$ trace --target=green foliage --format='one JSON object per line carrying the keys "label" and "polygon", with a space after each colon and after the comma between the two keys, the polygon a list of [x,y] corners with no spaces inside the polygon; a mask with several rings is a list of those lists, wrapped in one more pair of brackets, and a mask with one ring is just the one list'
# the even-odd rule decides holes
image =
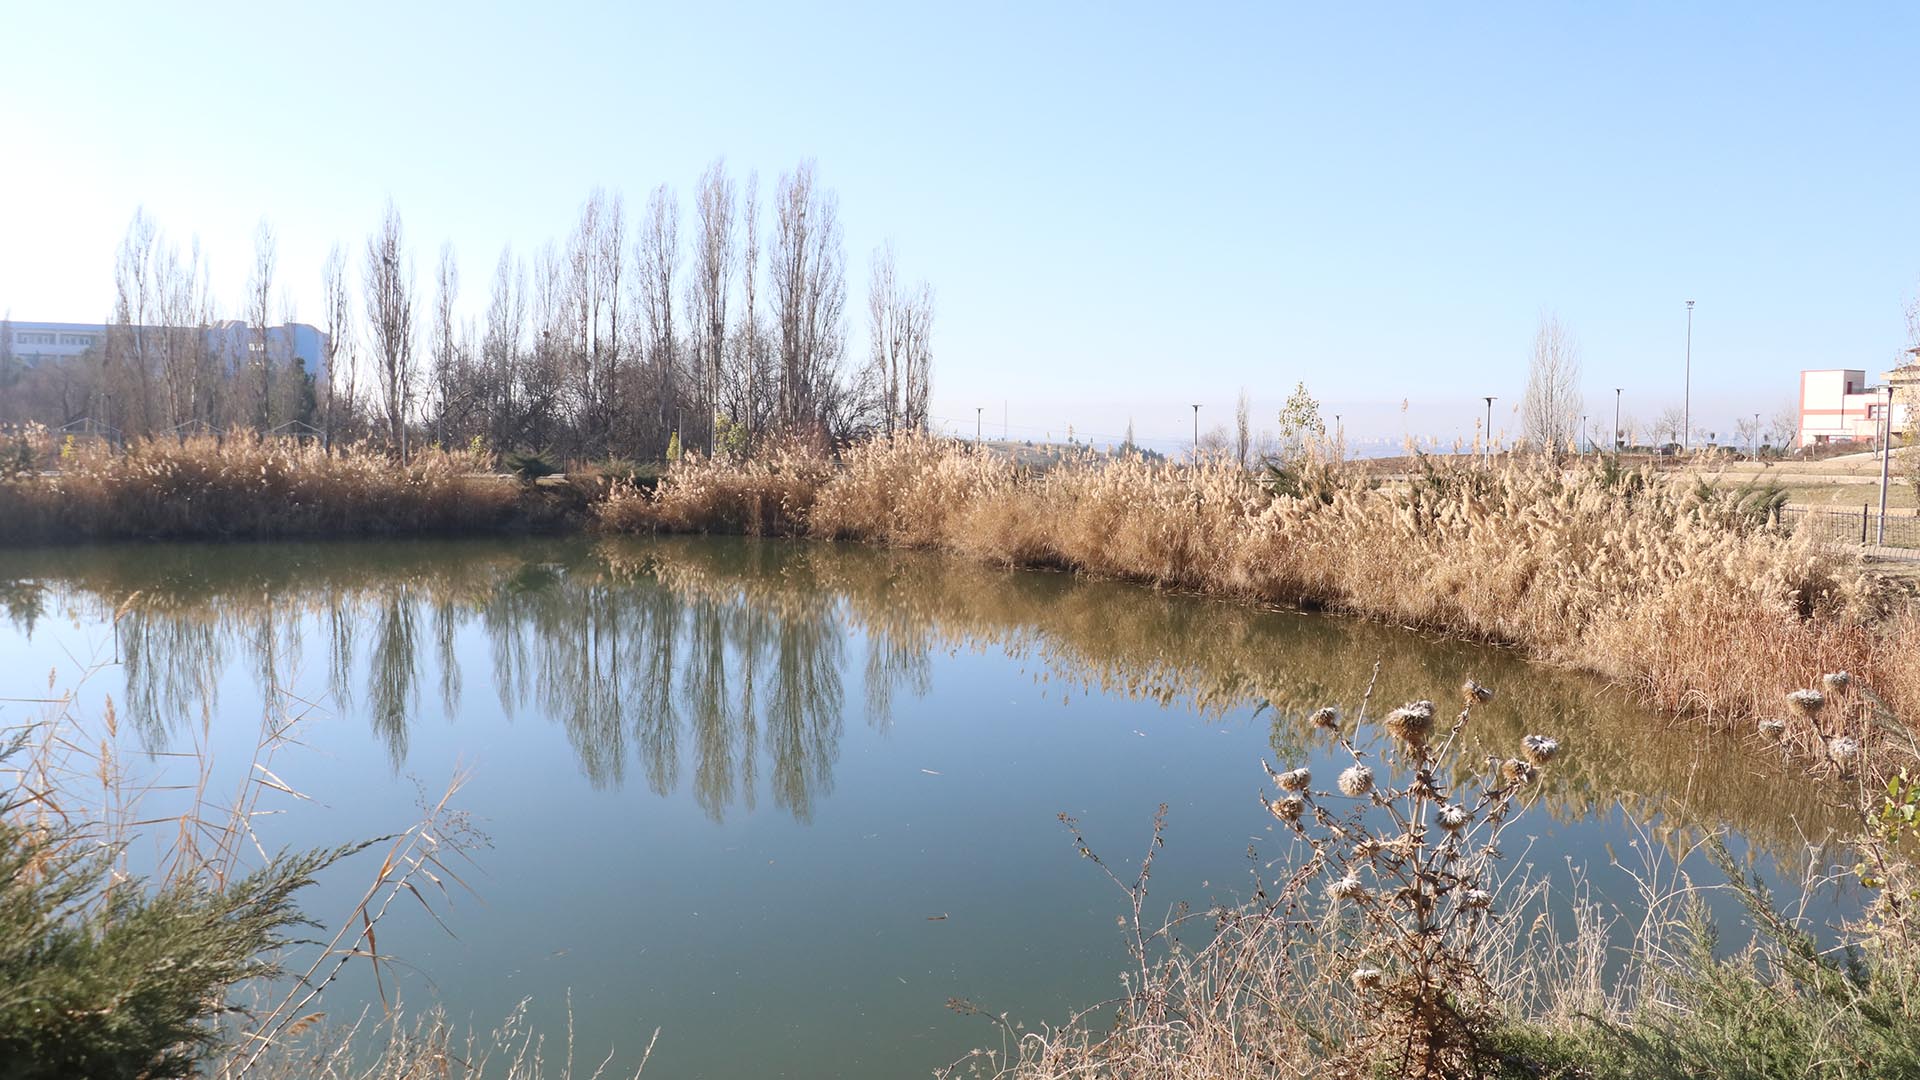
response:
{"label": "green foliage", "polygon": [[732,421],[723,416],[716,416],[715,447],[717,454],[733,460],[744,460],[752,449],[752,434],[747,425]]}
{"label": "green foliage", "polygon": [[630,459],[616,458],[600,463],[595,469],[611,484],[626,484],[644,490],[651,490],[656,487],[665,470],[657,463],[641,463]]}
{"label": "green foliage", "polygon": [[1330,504],[1343,482],[1337,467],[1332,463],[1302,454],[1291,458],[1275,458],[1265,461],[1262,483],[1275,495]]}
{"label": "green foliage", "polygon": [[1779,513],[1789,500],[1789,492],[1776,480],[1749,481],[1736,487],[1727,487],[1705,477],[1695,480],[1692,498],[1696,515],[1728,528],[1747,529],[1762,528],[1777,520]]}
{"label": "green foliage", "polygon": [[675,430],[671,433],[666,454],[667,460],[671,463],[678,463],[682,457],[682,444],[679,431]]}
{"label": "green foliage", "polygon": [[1867,841],[1861,845],[1863,858],[1854,868],[1863,885],[1870,889],[1891,890],[1908,901],[1920,901],[1920,882],[1895,880],[1913,876],[1900,872],[1909,868],[1907,863],[1889,855],[1901,851],[1902,845],[1920,844],[1920,780],[1910,776],[1907,768],[1902,767],[1896,775],[1888,780],[1879,807],[1869,809],[1866,822],[1868,833]]}
{"label": "green foliage", "polygon": [[280,974],[269,953],[285,941],[284,931],[305,923],[292,901],[318,871],[357,847],[278,857],[268,867],[216,891],[191,880],[150,888],[140,881],[109,882],[109,855],[81,839],[33,831],[0,819],[0,1076],[10,1080],[70,1078],[166,1078],[194,1076],[196,1063],[221,1048],[224,1035],[216,1019],[228,1011],[227,993],[238,981]]}
{"label": "green foliage", "polygon": [[545,452],[531,450],[508,452],[503,459],[503,463],[510,472],[526,482],[531,483],[543,477],[558,474],[562,470]]}
{"label": "green foliage", "polygon": [[1596,1021],[1571,1031],[1515,1028],[1504,1033],[1505,1051],[1537,1062],[1532,1075],[1589,1077],[1598,1080],[1759,1080],[1920,1077],[1920,1020],[1913,947],[1901,929],[1883,921],[1855,947],[1836,955],[1822,950],[1813,935],[1778,911],[1760,879],[1743,874],[1723,845],[1715,843],[1711,854],[1746,908],[1757,932],[1753,946],[1733,956],[1720,956],[1718,937],[1702,906],[1691,911],[1681,953],[1660,973],[1669,984],[1661,1006],[1646,1008],[1629,1022]]}
{"label": "green foliage", "polygon": [[1292,458],[1301,455],[1316,440],[1323,439],[1326,433],[1318,402],[1309,393],[1303,382],[1299,382],[1279,413],[1278,420],[1283,457]]}
{"label": "green foliage", "polygon": [[35,453],[30,440],[23,434],[11,434],[0,437],[0,481],[31,475],[36,469]]}

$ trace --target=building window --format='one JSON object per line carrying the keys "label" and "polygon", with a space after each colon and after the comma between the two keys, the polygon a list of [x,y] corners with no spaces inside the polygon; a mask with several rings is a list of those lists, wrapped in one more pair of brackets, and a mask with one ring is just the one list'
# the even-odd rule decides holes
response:
{"label": "building window", "polygon": [[56,344],[56,335],[48,332],[23,332],[16,332],[16,342],[20,344],[49,345]]}
{"label": "building window", "polygon": [[65,334],[61,336],[61,344],[68,345],[89,346],[93,343],[93,339],[90,335],[80,334]]}

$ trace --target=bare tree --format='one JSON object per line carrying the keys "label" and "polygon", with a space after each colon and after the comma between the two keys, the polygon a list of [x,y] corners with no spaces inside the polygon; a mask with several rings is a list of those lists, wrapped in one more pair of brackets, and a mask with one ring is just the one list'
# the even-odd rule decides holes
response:
{"label": "bare tree", "polygon": [[1541,316],[1535,333],[1523,406],[1523,422],[1527,440],[1538,448],[1553,453],[1564,451],[1576,441],[1582,404],[1580,389],[1580,363],[1577,345],[1557,316],[1548,313]]}
{"label": "bare tree", "polygon": [[406,460],[409,452],[407,429],[415,383],[412,264],[404,246],[401,217],[390,200],[377,231],[368,239],[364,277],[367,317],[390,445]]}
{"label": "bare tree", "polygon": [[159,302],[154,265],[160,243],[158,228],[142,208],[137,209],[117,254],[115,274],[116,296],[114,325],[110,328],[99,388],[99,418],[120,428],[124,434],[137,434],[149,429],[148,410],[153,400],[151,374],[157,342],[153,340]]}
{"label": "bare tree", "polygon": [[445,447],[450,437],[449,423],[455,410],[454,400],[461,383],[454,311],[459,289],[458,269],[452,244],[448,242],[442,244],[436,282],[434,317],[430,332],[430,357],[435,395],[434,414],[436,440]]}
{"label": "bare tree", "polygon": [[271,304],[274,277],[277,266],[277,243],[269,222],[263,218],[256,228],[254,261],[247,285],[247,314],[252,332],[249,362],[246,366],[249,379],[257,384],[259,396],[258,426],[263,432],[274,428],[274,384],[273,361],[270,348]]}
{"label": "bare tree", "polygon": [[810,160],[780,178],[775,197],[776,231],[769,261],[775,328],[778,340],[778,419],[789,430],[811,429],[825,433],[840,405],[835,380],[844,346],[842,320],[846,302],[841,235],[835,195],[817,188],[814,163]]}
{"label": "bare tree", "polygon": [[510,249],[503,249],[498,261],[489,303],[481,351],[485,380],[490,443],[498,448],[508,448],[525,435],[518,413],[522,351],[526,317],[525,265],[515,260]]}
{"label": "bare tree", "polygon": [[678,430],[679,389],[677,378],[679,359],[673,316],[675,275],[679,264],[678,205],[670,189],[664,184],[653,190],[636,242],[635,253],[638,299],[644,320],[645,359],[658,387],[657,418],[663,429]]}
{"label": "bare tree", "polygon": [[932,292],[924,281],[909,291],[898,282],[893,246],[889,243],[874,251],[868,294],[870,354],[869,381],[882,397],[881,422],[887,434],[905,430],[922,430],[926,427],[931,361]]}
{"label": "bare tree", "polygon": [[1797,402],[1790,402],[1781,406],[1773,415],[1767,425],[1767,434],[1770,444],[1784,451],[1792,449],[1799,438],[1801,427],[1799,406]]}
{"label": "bare tree", "polygon": [[1234,446],[1235,458],[1242,469],[1246,468],[1249,464],[1252,445],[1250,415],[1250,398],[1244,386],[1239,392],[1236,402],[1235,413],[1235,439]]}
{"label": "bare tree", "polygon": [[1662,446],[1671,443],[1679,443],[1685,428],[1686,420],[1685,411],[1681,405],[1671,405],[1662,410],[1655,418],[1650,430],[1657,445]]}
{"label": "bare tree", "polygon": [[351,302],[348,289],[345,252],[335,243],[322,269],[323,307],[322,371],[318,374],[322,399],[322,439],[325,450],[331,454],[336,432],[344,416],[353,411],[356,380],[354,356]]}
{"label": "bare tree", "polygon": [[[625,267],[624,238],[624,204],[620,196],[598,188],[589,193],[566,253],[565,304],[571,326],[565,339],[573,373],[572,392],[575,399],[576,447],[582,452],[608,453],[615,437],[614,428],[620,412],[619,400],[624,340],[621,331],[622,278]],[[560,349],[560,340],[550,344]]]}
{"label": "bare tree", "polygon": [[209,278],[197,237],[184,264],[174,246],[163,246],[154,266],[159,326],[144,332],[155,343],[167,426],[183,439],[189,424],[212,425],[212,389],[216,383],[210,339],[213,311]]}
{"label": "bare tree", "polygon": [[726,175],[724,159],[716,159],[703,173],[696,192],[698,227],[694,242],[692,280],[688,286],[689,327],[694,337],[694,351],[700,367],[699,413],[703,423],[709,455],[715,450],[716,419],[720,413],[721,379],[726,344],[728,293],[735,258],[733,228],[735,194],[733,183]]}
{"label": "bare tree", "polygon": [[766,352],[760,328],[757,287],[760,256],[758,223],[757,172],[749,172],[745,182],[740,210],[743,225],[742,268],[742,302],[732,371],[727,379],[732,418],[754,433],[760,432],[765,420],[765,397],[762,389],[770,382],[766,370]]}

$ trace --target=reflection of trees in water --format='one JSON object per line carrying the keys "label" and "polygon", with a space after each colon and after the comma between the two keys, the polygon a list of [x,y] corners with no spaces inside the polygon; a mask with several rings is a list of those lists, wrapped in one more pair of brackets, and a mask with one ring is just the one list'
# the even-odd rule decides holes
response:
{"label": "reflection of trees in water", "polygon": [[[129,710],[156,733],[212,710],[217,674],[242,657],[255,672],[277,672],[299,654],[302,629],[326,634],[326,676],[336,708],[349,709],[361,684],[370,721],[399,767],[422,686],[421,650],[431,644],[443,709],[456,714],[464,687],[455,647],[463,627],[485,637],[495,692],[508,713],[530,708],[561,724],[592,783],[619,787],[632,760],[655,792],[675,790],[686,772],[702,810],[717,820],[736,804],[752,809],[764,753],[773,802],[804,821],[831,790],[843,722],[847,634],[861,633],[865,722],[882,729],[892,724],[900,693],[928,692],[936,650],[1003,651],[1062,687],[1182,704],[1210,717],[1240,717],[1265,704],[1277,757],[1299,761],[1313,742],[1304,717],[1322,704],[1356,705],[1376,659],[1382,664],[1375,702],[1383,710],[1411,697],[1445,697],[1468,674],[1500,691],[1473,719],[1474,753],[1511,753],[1526,732],[1559,733],[1570,747],[1547,798],[1554,815],[1571,819],[1619,804],[1636,817],[1730,824],[1780,851],[1836,822],[1814,788],[1791,781],[1772,760],[1747,754],[1735,736],[1667,727],[1596,681],[1526,663],[1516,655],[1346,619],[1276,612],[1060,575],[1006,572],[946,558],[873,549],[688,539],[650,540],[130,549],[48,555],[0,589],[16,626],[43,617],[46,585],[126,611],[115,634],[127,669]],[[363,656],[365,683],[352,678]]]}

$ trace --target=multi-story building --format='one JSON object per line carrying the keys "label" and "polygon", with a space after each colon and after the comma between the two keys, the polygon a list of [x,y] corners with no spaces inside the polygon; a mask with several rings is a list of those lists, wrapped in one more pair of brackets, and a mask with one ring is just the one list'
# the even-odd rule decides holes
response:
{"label": "multi-story building", "polygon": [[[1802,447],[1855,442],[1872,443],[1879,438],[1890,402],[1886,385],[1898,386],[1915,378],[1914,364],[1886,373],[1887,383],[1869,387],[1864,369],[1809,370],[1801,372],[1799,442]],[[1907,431],[1914,405],[1911,394],[1896,394],[1893,399],[1892,429],[1896,432]]]}
{"label": "multi-story building", "polygon": [[[111,327],[101,324],[11,321],[0,324],[0,332],[10,333],[10,341],[0,341],[0,354],[7,354],[30,367],[46,361],[76,358],[95,346],[105,348]],[[291,323],[268,328],[266,346],[275,361],[303,364],[316,380],[323,378],[325,334],[308,324]],[[262,346],[250,324],[230,319],[208,327],[206,333],[215,355],[227,357],[230,363],[257,352]]]}

